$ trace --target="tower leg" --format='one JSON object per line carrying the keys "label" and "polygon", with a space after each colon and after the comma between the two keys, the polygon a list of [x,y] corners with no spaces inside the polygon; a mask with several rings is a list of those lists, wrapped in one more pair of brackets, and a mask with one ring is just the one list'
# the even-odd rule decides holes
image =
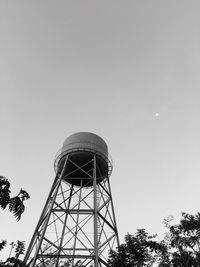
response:
{"label": "tower leg", "polygon": [[94,155],[93,161],[94,160],[93,177],[93,181],[94,199],[94,267],[98,267],[98,226],[98,216],[97,211],[98,211],[97,194],[97,187],[96,170],[96,156]]}

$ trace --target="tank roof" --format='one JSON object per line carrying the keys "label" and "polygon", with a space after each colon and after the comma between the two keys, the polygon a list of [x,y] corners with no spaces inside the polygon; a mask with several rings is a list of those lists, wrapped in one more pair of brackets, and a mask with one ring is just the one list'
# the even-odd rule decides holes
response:
{"label": "tank roof", "polygon": [[82,149],[90,149],[105,155],[106,157],[108,154],[108,149],[107,145],[103,139],[99,136],[96,134],[89,132],[78,132],[71,135],[65,140],[63,144],[62,151],[63,152],[69,149],[77,148]]}

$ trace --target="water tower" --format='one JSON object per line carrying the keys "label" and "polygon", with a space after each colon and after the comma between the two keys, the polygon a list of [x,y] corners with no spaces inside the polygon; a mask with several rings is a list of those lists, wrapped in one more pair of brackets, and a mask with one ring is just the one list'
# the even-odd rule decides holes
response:
{"label": "water tower", "polygon": [[24,261],[30,267],[36,266],[40,267],[47,266],[68,266],[99,267],[108,266],[107,262],[108,252],[110,249],[114,249],[119,245],[119,241],[109,179],[112,171],[112,163],[106,143],[102,138],[95,134],[87,132],[80,132],[71,135],[65,141],[62,148],[57,154],[54,165],[56,176],[43,210],[26,253]]}

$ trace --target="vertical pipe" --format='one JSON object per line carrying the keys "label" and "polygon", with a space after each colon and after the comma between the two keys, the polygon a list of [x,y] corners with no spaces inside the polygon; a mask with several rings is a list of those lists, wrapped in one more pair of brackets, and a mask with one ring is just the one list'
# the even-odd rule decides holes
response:
{"label": "vertical pipe", "polygon": [[93,171],[93,182],[94,198],[94,267],[98,267],[98,222],[97,213],[98,209],[97,204],[97,187],[96,170],[96,157],[94,154],[93,162],[94,160]]}

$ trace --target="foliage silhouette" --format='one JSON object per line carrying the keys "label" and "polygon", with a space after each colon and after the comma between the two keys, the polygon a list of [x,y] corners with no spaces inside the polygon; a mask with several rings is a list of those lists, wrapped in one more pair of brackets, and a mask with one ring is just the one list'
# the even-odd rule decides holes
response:
{"label": "foliage silhouette", "polygon": [[0,177],[0,207],[3,209],[5,209],[9,203],[10,199],[10,192],[9,187],[10,189],[10,184],[8,180],[5,177],[1,176]]}
{"label": "foliage silhouette", "polygon": [[[29,195],[25,190],[21,189],[18,195],[14,197],[11,198],[10,195],[11,191],[10,190],[10,183],[7,178],[3,177],[5,176],[0,176],[0,206],[4,211],[8,206],[9,210],[9,211],[13,213],[17,221],[19,221],[25,209],[24,203],[23,202],[29,198],[31,197]],[[20,241],[18,240],[16,245],[14,245],[13,241],[11,244],[12,246],[9,257],[5,262],[0,262],[0,267],[14,266],[15,267],[22,267],[24,266],[23,262],[19,259],[19,256],[24,253],[25,249],[24,241]],[[7,242],[3,239],[0,243],[0,252],[6,246]],[[11,253],[14,246],[16,247],[15,250],[15,257],[11,257]]]}
{"label": "foliage silhouette", "polygon": [[21,216],[25,209],[25,207],[23,203],[26,199],[30,198],[29,194],[24,190],[21,189],[19,193],[16,197],[11,198],[9,202],[9,210],[13,213],[17,220],[20,220]]}
{"label": "foliage silhouette", "polygon": [[109,266],[116,267],[148,266],[152,266],[157,260],[166,250],[164,243],[155,240],[156,236],[156,235],[151,236],[144,230],[146,229],[138,229],[135,235],[126,234],[125,239],[125,243],[122,244],[118,247],[117,252],[113,251],[110,252],[109,258],[108,260]]}
{"label": "foliage silhouette", "polygon": [[7,242],[6,240],[2,240],[0,243],[0,251],[6,246]]}
{"label": "foliage silhouette", "polygon": [[[25,248],[25,243],[26,242],[17,240],[17,243],[12,242],[10,245],[12,245],[12,248],[15,247],[15,257],[11,257],[11,252],[8,258],[4,262],[0,262],[0,267],[11,267],[9,266],[18,267],[25,267],[25,264],[19,258],[20,255],[24,254]],[[4,243],[3,245],[3,249],[5,247],[6,241],[2,241],[0,244],[0,248],[1,248],[1,244]]]}
{"label": "foliage silhouette", "polygon": [[11,211],[14,215],[16,217],[17,221],[19,221],[25,209],[24,203],[23,202],[31,197],[29,195],[25,190],[21,189],[18,195],[14,197],[11,198],[10,195],[11,191],[10,190],[10,184],[8,180],[8,179],[3,176],[0,176],[0,206],[3,210],[4,209],[8,206],[9,206],[9,211]]}
{"label": "foliage silhouette", "polygon": [[170,217],[164,220],[164,224],[167,229],[164,239],[160,241],[155,240],[156,236],[149,236],[145,230],[141,229],[137,230],[136,234],[134,235],[127,234],[125,237],[125,242],[118,247],[116,251],[110,251],[108,262],[110,267],[130,267],[137,266],[135,267],[146,266],[171,267],[200,267],[200,213],[193,215],[185,213],[182,213],[182,218],[178,224],[173,224],[173,219],[174,218]]}

